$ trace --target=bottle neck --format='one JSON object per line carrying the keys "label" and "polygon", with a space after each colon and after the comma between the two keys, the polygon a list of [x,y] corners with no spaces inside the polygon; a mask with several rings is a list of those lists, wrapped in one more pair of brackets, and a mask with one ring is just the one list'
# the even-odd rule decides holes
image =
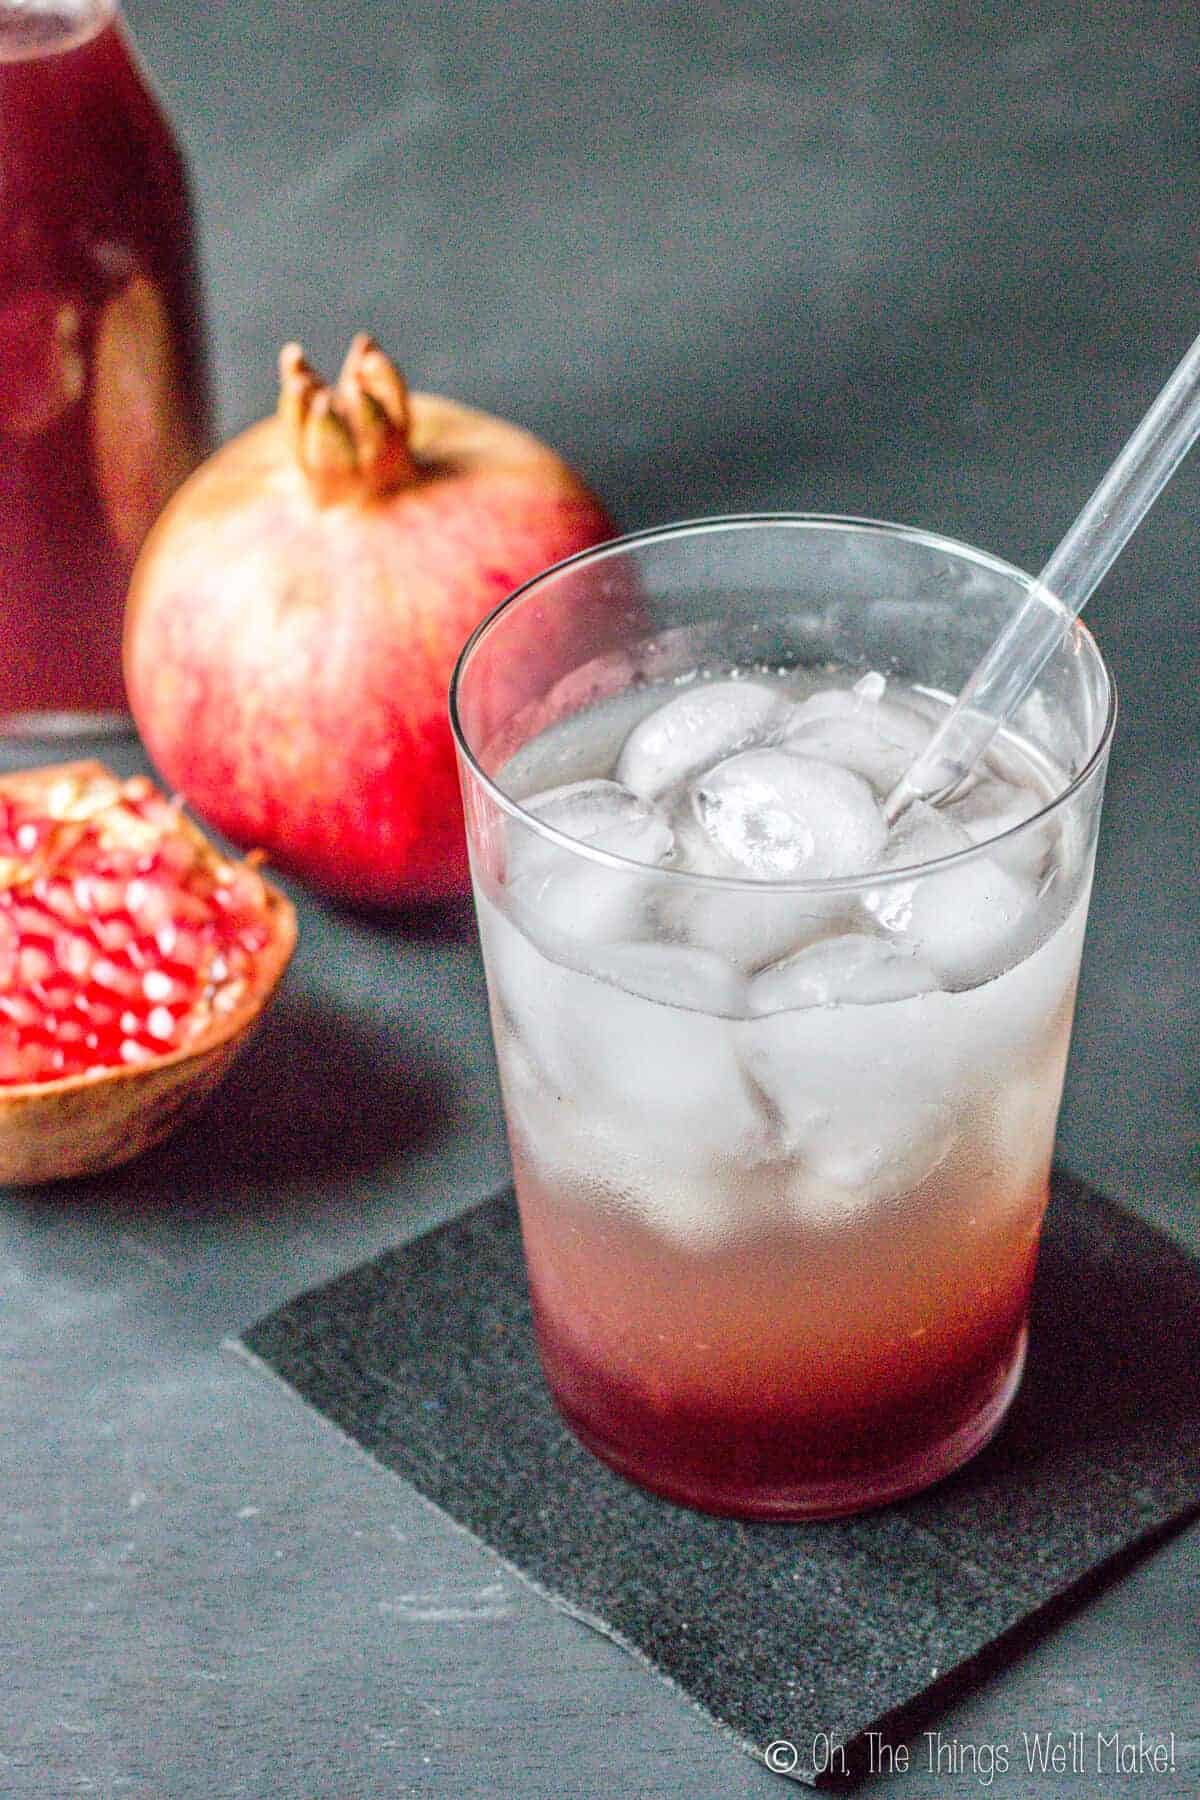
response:
{"label": "bottle neck", "polygon": [[118,10],[117,0],[0,0],[0,61],[27,59],[56,53],[73,48],[94,36],[110,22]]}

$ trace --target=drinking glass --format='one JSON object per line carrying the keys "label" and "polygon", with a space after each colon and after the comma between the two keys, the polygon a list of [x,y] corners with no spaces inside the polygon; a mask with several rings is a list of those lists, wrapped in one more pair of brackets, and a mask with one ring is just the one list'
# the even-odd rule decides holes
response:
{"label": "drinking glass", "polygon": [[[830,1516],[888,1502],[947,1475],[996,1431],[1017,1389],[1069,1038],[1115,703],[1113,686],[1091,635],[1074,623],[996,753],[1044,771],[1044,798],[979,846],[836,880],[767,882],[647,865],[564,835],[521,805],[531,792],[595,774],[578,721],[592,710],[625,705],[631,718],[697,671],[757,672],[823,683],[876,671],[933,712],[952,697],[1030,585],[1030,577],[987,553],[924,531],[858,519],[778,514],[697,521],[646,532],[591,550],[532,579],[483,623],[464,649],[450,690],[480,932],[539,1350],[553,1399],[582,1441],[624,1475],[685,1504],[744,1517]],[[944,976],[931,990],[864,993],[820,1004],[764,974],[812,939],[913,929],[918,919]],[[1023,895],[1007,937],[996,938],[995,895]]]}

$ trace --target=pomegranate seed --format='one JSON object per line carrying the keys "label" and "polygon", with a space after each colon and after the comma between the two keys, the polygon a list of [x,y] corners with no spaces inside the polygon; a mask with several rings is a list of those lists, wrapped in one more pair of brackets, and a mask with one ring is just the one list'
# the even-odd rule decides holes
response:
{"label": "pomegranate seed", "polygon": [[101,956],[95,959],[91,968],[91,979],[99,986],[125,997],[131,997],[138,992],[140,984],[135,974],[127,968],[123,969],[110,957]]}
{"label": "pomegranate seed", "polygon": [[109,777],[88,776],[91,788],[72,772],[57,771],[40,793],[27,782],[20,794],[0,793],[0,862],[16,866],[16,878],[0,890],[0,1083],[44,1081],[99,1068],[140,1063],[182,1047],[253,977],[255,958],[268,942],[265,887],[253,866],[225,864],[181,822],[179,812],[142,777],[121,785]]}
{"label": "pomegranate seed", "polygon": [[97,941],[109,955],[124,952],[138,934],[136,922],[124,911],[110,913],[97,922]]}
{"label": "pomegranate seed", "polygon": [[161,1043],[170,1042],[175,1035],[177,1020],[168,1008],[162,1005],[153,1007],[145,1020],[145,1031],[150,1038]]}
{"label": "pomegranate seed", "polygon": [[179,984],[161,968],[147,970],[141,980],[142,991],[146,999],[152,1002],[162,1002],[168,1000],[178,991]]}
{"label": "pomegranate seed", "polygon": [[34,939],[21,944],[17,960],[17,983],[25,988],[43,982],[54,972],[55,967],[52,940]]}

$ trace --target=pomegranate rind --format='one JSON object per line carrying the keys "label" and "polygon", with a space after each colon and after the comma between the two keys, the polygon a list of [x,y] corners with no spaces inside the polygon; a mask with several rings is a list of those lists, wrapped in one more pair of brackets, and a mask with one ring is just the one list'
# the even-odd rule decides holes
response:
{"label": "pomegranate rind", "polygon": [[[0,1185],[27,1186],[92,1175],[124,1165],[159,1143],[206,1102],[253,1035],[291,959],[297,936],[296,913],[287,897],[264,880],[268,939],[256,958],[252,976],[229,1010],[213,1010],[202,1028],[184,1046],[136,1064],[93,1070],[44,1082],[0,1085]],[[49,779],[114,779],[97,763],[78,763],[0,778],[0,791],[33,793]],[[217,861],[224,860],[191,821],[181,818],[179,827]]]}

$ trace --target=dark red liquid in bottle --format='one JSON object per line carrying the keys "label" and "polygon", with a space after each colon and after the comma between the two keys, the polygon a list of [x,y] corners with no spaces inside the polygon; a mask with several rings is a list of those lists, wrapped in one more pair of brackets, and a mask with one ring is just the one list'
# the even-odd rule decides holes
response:
{"label": "dark red liquid in bottle", "polygon": [[97,725],[126,709],[120,666],[121,619],[129,572],[140,542],[167,497],[210,446],[212,429],[186,171],[174,138],[131,53],[112,0],[61,0],[57,7],[0,0],[0,729],[50,728],[53,715],[83,715]]}

